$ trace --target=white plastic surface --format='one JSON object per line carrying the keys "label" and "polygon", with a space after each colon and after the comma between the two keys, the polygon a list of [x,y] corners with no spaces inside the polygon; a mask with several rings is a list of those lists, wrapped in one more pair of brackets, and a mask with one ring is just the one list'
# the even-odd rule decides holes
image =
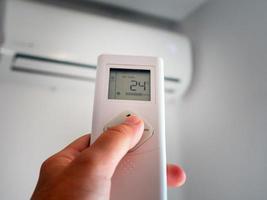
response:
{"label": "white plastic surface", "polygon": [[[114,116],[118,116],[126,110],[130,110],[143,118],[154,130],[154,134],[144,143],[132,152],[128,153],[117,168],[112,179],[111,200],[145,200],[149,199],[158,200],[167,200],[166,165],[165,134],[164,95],[163,66],[162,60],[154,57],[127,56],[101,55],[98,61],[93,116],[91,144],[102,134],[104,126],[114,119]],[[138,69],[143,69],[150,70],[151,78],[151,101],[121,100],[108,99],[109,68]]]}
{"label": "white plastic surface", "polygon": [[91,80],[95,79],[96,74],[96,70],[95,69],[82,67],[73,66],[61,63],[56,63],[45,61],[44,60],[40,61],[32,59],[20,57],[21,58],[15,58],[13,61],[12,67],[14,67],[17,69],[27,70],[32,71],[38,71],[41,73],[45,73],[62,74],[66,76],[73,76],[80,77],[86,79]]}
{"label": "white plastic surface", "polygon": [[53,5],[51,0],[49,4],[36,1],[11,0],[6,2],[6,7],[4,21],[5,40],[3,46],[5,49],[9,49],[16,52],[75,62],[96,65],[98,55],[105,53],[113,54],[140,55],[162,57],[165,62],[164,72],[166,77],[171,77],[181,80],[176,83],[168,82],[167,85],[174,91],[174,95],[181,96],[186,90],[190,84],[192,71],[191,48],[188,38],[180,34],[161,29],[145,26],[104,17],[76,10]]}

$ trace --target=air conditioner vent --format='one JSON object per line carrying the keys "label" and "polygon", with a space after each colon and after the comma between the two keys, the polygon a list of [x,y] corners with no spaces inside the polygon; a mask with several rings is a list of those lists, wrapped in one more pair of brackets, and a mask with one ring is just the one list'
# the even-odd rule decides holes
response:
{"label": "air conditioner vent", "polygon": [[81,80],[90,81],[95,81],[96,71],[96,66],[91,65],[72,62],[53,59],[42,57],[30,55],[22,54],[16,54],[13,60],[11,68],[14,71],[28,73],[44,75],[51,76]]}

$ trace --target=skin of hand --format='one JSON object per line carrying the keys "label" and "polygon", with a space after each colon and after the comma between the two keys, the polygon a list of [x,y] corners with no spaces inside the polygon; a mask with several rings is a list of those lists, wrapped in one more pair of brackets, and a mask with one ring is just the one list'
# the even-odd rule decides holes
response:
{"label": "skin of hand", "polygon": [[[54,200],[59,199],[70,200],[109,200],[111,184],[111,179],[116,167],[120,161],[131,148],[135,146],[141,137],[144,128],[144,124],[142,120],[135,116],[130,116],[121,124],[111,128],[104,132],[89,148],[90,135],[84,135],[73,142],[61,151],[49,158],[42,164],[38,182],[34,192],[31,198],[33,200]],[[167,181],[169,187],[180,187],[185,181],[186,177],[184,171],[178,166],[169,164],[167,167]]]}

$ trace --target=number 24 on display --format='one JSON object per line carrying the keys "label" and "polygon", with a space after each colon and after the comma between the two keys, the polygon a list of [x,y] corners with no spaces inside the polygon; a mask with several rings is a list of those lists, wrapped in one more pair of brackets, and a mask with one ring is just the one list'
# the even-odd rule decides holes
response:
{"label": "number 24 on display", "polygon": [[146,82],[144,81],[142,85],[142,82],[139,82],[135,80],[131,80],[130,89],[132,91],[136,91],[136,87],[138,87],[138,86],[144,89],[145,91],[146,89]]}

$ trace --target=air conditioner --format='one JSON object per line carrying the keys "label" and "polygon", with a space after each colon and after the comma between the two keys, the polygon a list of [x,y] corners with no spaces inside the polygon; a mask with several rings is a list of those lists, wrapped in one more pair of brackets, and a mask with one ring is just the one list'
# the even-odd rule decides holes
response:
{"label": "air conditioner", "polygon": [[59,7],[46,2],[23,0],[5,1],[4,32],[4,41],[1,48],[1,58],[0,63],[1,67],[6,69],[4,73],[21,73],[36,74],[53,77],[74,79],[80,81],[94,81],[97,56],[104,53],[137,55],[158,56],[164,58],[165,68],[165,89],[167,94],[175,97],[182,96],[188,87],[190,83],[192,71],[191,52],[190,42],[186,37],[174,32],[161,29],[113,19],[86,12],[68,8],[63,6]]}

